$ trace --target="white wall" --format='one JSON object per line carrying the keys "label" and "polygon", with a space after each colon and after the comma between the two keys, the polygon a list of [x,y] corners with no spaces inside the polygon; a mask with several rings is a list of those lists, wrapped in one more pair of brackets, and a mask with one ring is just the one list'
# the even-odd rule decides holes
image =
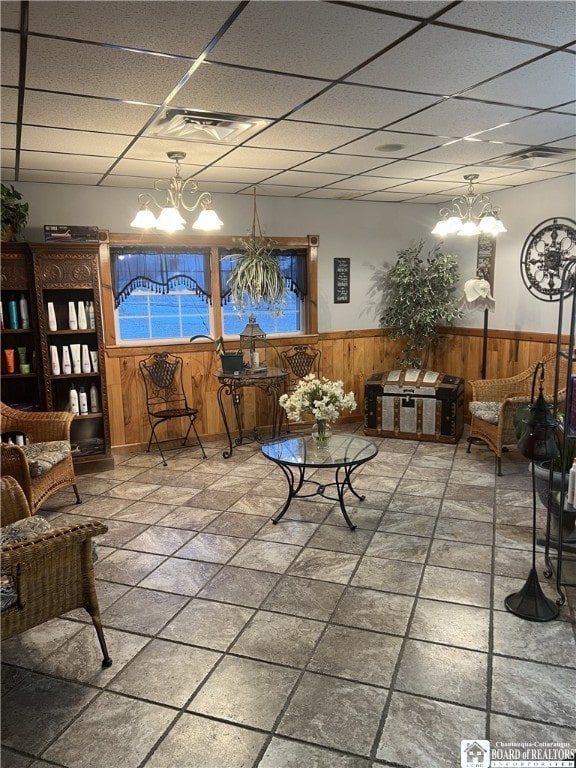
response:
{"label": "white wall", "polygon": [[[435,245],[434,239],[429,233],[435,222],[438,210],[433,206],[423,205],[285,198],[258,196],[258,213],[265,235],[280,236],[316,234],[320,236],[319,259],[319,331],[355,330],[378,327],[378,308],[370,298],[374,269],[394,262],[398,250],[421,238],[425,239],[427,251]],[[494,294],[497,308],[490,318],[490,328],[545,332],[556,332],[558,304],[536,300],[525,288],[520,274],[520,256],[525,239],[535,226],[546,219],[556,217],[574,218],[576,207],[576,193],[573,176],[536,183],[490,195],[493,202],[502,208],[501,217],[509,231],[499,236],[497,243]],[[15,184],[31,207],[29,225],[24,234],[29,241],[43,241],[43,224],[94,225],[112,232],[130,232],[129,224],[137,208],[137,190],[20,182]],[[214,206],[225,223],[222,235],[245,235],[250,231],[252,222],[252,195],[214,195]],[[477,238],[467,239],[452,237],[444,245],[444,249],[459,256],[461,283],[475,275]],[[351,257],[351,303],[346,305],[334,305],[333,300],[333,261],[335,257]],[[459,325],[478,327],[482,325],[482,313],[474,312],[463,317]]]}

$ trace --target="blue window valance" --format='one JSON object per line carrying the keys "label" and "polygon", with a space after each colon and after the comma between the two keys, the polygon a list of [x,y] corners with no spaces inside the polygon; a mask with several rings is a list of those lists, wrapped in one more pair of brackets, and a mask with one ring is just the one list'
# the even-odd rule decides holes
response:
{"label": "blue window valance", "polygon": [[113,246],[110,249],[110,258],[112,281],[112,288],[116,309],[134,290],[144,289],[162,294],[169,293],[171,289],[185,288],[196,293],[207,301],[211,301],[210,260],[210,248],[180,248],[172,246],[165,247]]}
{"label": "blue window valance", "polygon": [[[302,302],[307,294],[307,248],[284,248],[282,249],[273,249],[272,253],[278,260],[287,285],[288,290],[294,292]],[[228,277],[236,262],[236,258],[240,255],[238,248],[219,248],[220,264],[221,296],[221,303],[226,305],[230,300],[231,291],[228,285]]]}

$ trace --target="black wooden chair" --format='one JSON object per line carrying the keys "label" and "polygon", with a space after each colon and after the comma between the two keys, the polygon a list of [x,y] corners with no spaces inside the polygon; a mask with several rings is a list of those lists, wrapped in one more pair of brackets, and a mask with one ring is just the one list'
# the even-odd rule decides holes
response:
{"label": "black wooden chair", "polygon": [[[321,352],[318,348],[305,344],[300,345],[295,345],[286,350],[280,352],[280,357],[283,368],[289,372],[286,390],[288,394],[294,391],[299,381],[312,372],[318,377],[320,376],[320,366]],[[282,410],[280,427],[282,427],[282,422],[285,417],[285,412]],[[287,422],[287,431],[290,431],[290,426]]]}
{"label": "black wooden chair", "polygon": [[168,353],[154,353],[139,363],[140,370],[145,384],[147,413],[151,428],[151,433],[147,449],[149,453],[153,438],[158,448],[164,466],[168,466],[156,432],[157,426],[174,419],[189,419],[188,427],[181,446],[185,446],[191,429],[193,430],[204,459],[206,455],[195,425],[198,414],[198,409],[191,407],[188,402],[183,385],[183,361],[181,357]]}

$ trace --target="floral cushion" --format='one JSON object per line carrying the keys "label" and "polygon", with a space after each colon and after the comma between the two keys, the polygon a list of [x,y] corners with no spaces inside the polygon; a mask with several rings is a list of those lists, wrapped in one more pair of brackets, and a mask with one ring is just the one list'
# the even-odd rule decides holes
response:
{"label": "floral cushion", "polygon": [[[13,544],[31,539],[45,532],[51,530],[51,525],[45,518],[39,515],[32,515],[0,528],[0,546]],[[6,610],[17,603],[17,592],[16,585],[11,577],[7,574],[2,573],[0,576],[0,611]]]}
{"label": "floral cushion", "polygon": [[31,477],[37,477],[46,473],[61,461],[68,457],[71,453],[71,447],[69,441],[52,441],[46,442],[31,443],[21,447],[28,463]]}
{"label": "floral cushion", "polygon": [[499,412],[502,404],[499,402],[477,401],[472,401],[469,405],[469,409],[472,415],[491,424],[498,424]]}

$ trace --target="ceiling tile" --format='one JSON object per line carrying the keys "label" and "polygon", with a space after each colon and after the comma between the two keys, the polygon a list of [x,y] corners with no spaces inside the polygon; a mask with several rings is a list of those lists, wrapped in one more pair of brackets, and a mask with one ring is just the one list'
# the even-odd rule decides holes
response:
{"label": "ceiling tile", "polygon": [[334,188],[319,188],[305,193],[301,196],[306,198],[311,197],[321,199],[352,200],[363,194],[361,190],[350,191],[352,190],[342,190]]}
{"label": "ceiling tile", "polygon": [[13,164],[9,167],[3,164],[1,170],[1,174],[3,182],[11,182],[15,181],[15,170]]}
{"label": "ceiling tile", "polygon": [[[439,0],[427,0],[423,3],[422,0],[370,0],[370,8],[376,8],[385,11],[389,11],[411,15],[423,18],[428,18],[442,9],[450,6],[451,2]],[[366,7],[367,3],[360,1],[358,4]]]}
{"label": "ceiling tile", "polygon": [[186,152],[188,163],[196,165],[206,166],[229,151],[230,147],[209,143],[176,141],[170,140],[149,138],[139,138],[126,154],[126,158],[148,160],[160,160],[166,158],[166,152],[177,150]]}
{"label": "ceiling tile", "polygon": [[0,152],[1,156],[1,164],[2,168],[7,168],[9,167],[14,168],[16,157],[15,150],[2,148]]}
{"label": "ceiling tile", "polygon": [[15,29],[19,29],[20,25],[20,16],[21,2],[14,0],[3,0],[1,7],[1,19],[2,27]]}
{"label": "ceiling tile", "polygon": [[303,152],[292,150],[287,150],[265,149],[250,147],[238,147],[221,159],[217,161],[216,166],[256,168],[266,168],[280,170],[291,167],[311,159],[317,157],[317,153],[311,152]]}
{"label": "ceiling tile", "polygon": [[[511,73],[503,75],[482,86],[467,91],[466,96],[472,98],[511,103],[519,106],[537,108],[549,108],[570,101],[576,93],[576,57],[569,53],[556,53],[536,62],[524,66]],[[533,87],[538,82],[538,88]]]}
{"label": "ceiling tile", "polygon": [[372,191],[385,189],[396,186],[404,180],[400,179],[370,176],[357,176],[348,178],[342,181],[332,184],[330,188],[354,190]]}
{"label": "ceiling tile", "polygon": [[0,143],[2,147],[7,148],[16,148],[16,125],[12,124],[2,123],[0,127]]}
{"label": "ceiling tile", "polygon": [[[175,173],[175,163],[164,155],[164,158],[156,161],[146,160],[122,159],[115,165],[112,172],[116,175],[123,175],[143,178],[160,179],[167,179]],[[184,161],[180,163],[182,177],[185,178],[194,175],[204,168],[202,165],[198,165],[187,163]]]}
{"label": "ceiling tile", "polygon": [[[255,2],[248,5],[211,53],[209,59],[248,66],[324,78],[338,78],[415,27],[417,23],[380,14],[319,2],[302,0],[301,2]],[[256,45],[254,39],[255,30],[261,31]]]}
{"label": "ceiling tile", "polygon": [[[432,106],[419,114],[401,121],[394,127],[415,132],[425,132],[439,134],[448,129],[452,138],[461,138],[516,119],[530,113],[524,110],[511,107],[480,103],[462,99],[448,99],[440,104]],[[490,135],[490,140],[498,137]]]}
{"label": "ceiling tile", "polygon": [[338,173],[348,175],[360,173],[378,168],[393,161],[387,159],[369,158],[352,155],[334,154],[324,154],[299,166],[297,171],[309,171],[331,173]]}
{"label": "ceiling tile", "polygon": [[420,158],[424,160],[428,160],[438,162],[445,161],[457,163],[468,164],[478,162],[500,156],[518,150],[517,146],[501,143],[477,140],[461,140],[448,143],[443,146],[423,152]]}
{"label": "ceiling tile", "polygon": [[445,182],[425,180],[402,182],[401,186],[396,187],[395,191],[400,193],[404,192],[418,193],[423,194],[449,191],[455,186],[450,182]]}
{"label": "ceiling tile", "polygon": [[417,179],[424,177],[433,176],[456,168],[457,164],[437,163],[417,160],[402,160],[386,165],[379,169],[370,171],[369,176],[382,176],[390,178]]}
{"label": "ceiling tile", "polygon": [[546,166],[546,171],[559,172],[576,173],[576,159],[572,159],[557,163],[552,163]]}
{"label": "ceiling tile", "polygon": [[17,119],[18,89],[10,87],[2,87],[1,92],[1,112],[3,121],[16,123]]}
{"label": "ceiling tile", "polygon": [[491,179],[500,177],[503,171],[501,167],[479,166],[463,166],[458,169],[444,172],[434,176],[434,180],[454,182],[456,183],[460,182],[463,183],[464,175],[474,174],[478,174],[479,178],[475,184],[479,185]]}
{"label": "ceiling tile", "polygon": [[[385,53],[373,62],[352,75],[349,79],[354,82],[445,95],[455,94],[503,71],[542,54],[542,49],[529,45],[505,41],[481,35],[439,27],[426,27],[398,46]],[[415,62],[421,62],[421,66],[415,66]]]}
{"label": "ceiling tile", "polygon": [[74,154],[22,151],[20,155],[20,167],[24,169],[29,169],[67,171],[78,173],[97,173],[101,175],[108,170],[112,162],[111,157],[98,157]]}
{"label": "ceiling tile", "polygon": [[576,129],[576,121],[573,116],[551,113],[544,113],[527,117],[523,119],[490,131],[481,137],[512,143],[534,145],[556,141],[573,135]]}
{"label": "ceiling tile", "polygon": [[179,105],[185,108],[207,111],[221,111],[248,116],[264,118],[275,118],[284,115],[309,98],[327,85],[322,81],[241,69],[204,62],[193,74],[171,103],[171,106]]}
{"label": "ceiling tile", "polygon": [[[333,150],[337,153],[366,156],[379,157],[385,160],[390,159],[403,158],[443,143],[447,140],[436,136],[428,136],[411,133],[384,131],[378,131],[357,140],[353,141],[338,149]],[[386,148],[391,144],[401,144],[404,148],[391,151]]]}
{"label": "ceiling tile", "polygon": [[216,181],[225,182],[236,182],[242,184],[255,184],[269,177],[277,172],[266,169],[236,168],[213,166],[202,171],[195,176],[195,180],[212,183]]}
{"label": "ceiling tile", "polygon": [[316,187],[322,187],[336,181],[340,181],[347,177],[343,174],[303,172],[297,170],[280,173],[270,180],[273,184],[282,185]]}
{"label": "ceiling tile", "polygon": [[[309,187],[302,187],[278,185],[265,183],[258,185],[258,195],[261,196],[269,195],[276,196],[282,196],[295,197],[310,190]],[[242,192],[242,194],[253,194],[253,189],[247,189]]]}
{"label": "ceiling tile", "polygon": [[78,154],[114,156],[123,151],[129,142],[131,137],[100,134],[93,132],[73,131],[69,130],[23,126],[22,133],[22,148],[51,152],[60,152]]}
{"label": "ceiling tile", "polygon": [[362,196],[362,197],[357,200],[364,201],[398,202],[409,201],[415,199],[418,195],[400,192],[388,191],[378,191],[376,192],[372,192]]}
{"label": "ceiling tile", "polygon": [[293,121],[284,121],[268,128],[248,142],[248,146],[266,147],[284,149],[300,149],[308,151],[329,151],[363,134],[363,130],[352,128],[346,128],[324,125],[326,126]]}
{"label": "ceiling tile", "polygon": [[574,135],[565,138],[560,141],[547,143],[546,146],[576,149],[576,135]]}
{"label": "ceiling tile", "polygon": [[160,104],[188,71],[190,62],[112,48],[33,37],[29,40],[27,87],[87,95],[130,100],[154,104]]}
{"label": "ceiling tile", "polygon": [[544,3],[539,0],[522,0],[521,11],[517,0],[500,0],[496,2],[470,2],[462,3],[442,16],[442,21],[497,34],[503,34],[520,39],[560,46],[573,40],[575,36],[574,22],[575,6],[574,2],[548,0]]}
{"label": "ceiling tile", "polygon": [[300,120],[377,129],[408,115],[435,102],[436,97],[344,84],[336,86],[304,106],[291,116]]}
{"label": "ceiling tile", "polygon": [[189,2],[148,1],[144,4],[137,2],[116,2],[91,0],[87,2],[30,2],[30,28],[33,32],[120,45],[197,58],[236,6],[237,2],[202,2],[201,13],[194,13]]}
{"label": "ceiling tile", "polygon": [[2,85],[18,86],[19,60],[19,35],[12,33],[2,31],[1,36],[1,52],[0,50],[1,62],[0,73]]}
{"label": "ceiling tile", "polygon": [[136,134],[155,112],[155,107],[144,106],[84,97],[26,90],[24,102],[24,122],[30,124],[116,133],[121,128],[122,132],[128,134]]}
{"label": "ceiling tile", "polygon": [[515,178],[517,176],[520,184],[537,182],[549,179],[559,178],[562,174],[554,172],[548,168],[544,170],[533,170],[517,171],[501,177],[497,180],[512,184],[518,183]]}
{"label": "ceiling tile", "polygon": [[76,173],[53,170],[29,170],[25,169],[20,171],[20,181],[27,181],[71,184],[76,185],[94,185],[101,179],[99,174]]}

